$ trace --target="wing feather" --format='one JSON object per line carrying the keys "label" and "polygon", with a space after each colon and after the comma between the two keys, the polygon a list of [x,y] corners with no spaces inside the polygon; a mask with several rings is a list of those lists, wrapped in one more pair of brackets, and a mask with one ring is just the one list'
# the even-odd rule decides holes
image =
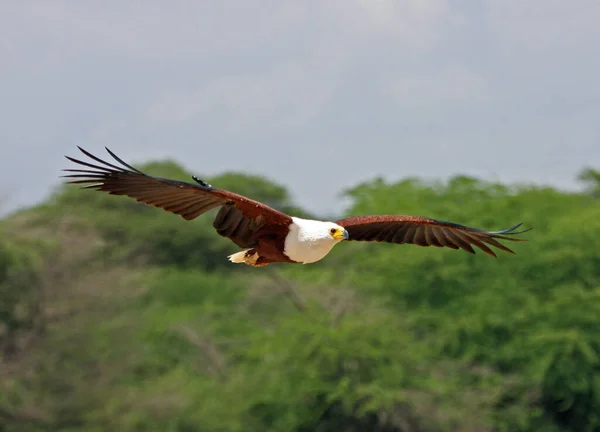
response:
{"label": "wing feather", "polygon": [[487,246],[486,246],[484,242],[480,240],[476,237],[464,231],[457,231],[456,234],[462,238],[467,242],[474,245],[486,253],[492,256],[496,257],[495,252]]}
{"label": "wing feather", "polygon": [[452,242],[460,248],[472,254],[475,254],[475,252],[468,241],[465,240],[454,231],[449,230],[445,232],[451,242]]}
{"label": "wing feather", "polygon": [[458,249],[458,247],[449,242],[444,233],[439,227],[435,226],[430,226],[427,230],[432,232],[438,241],[440,245],[440,247],[449,247],[453,249]]}
{"label": "wing feather", "polygon": [[442,246],[437,239],[432,229],[428,230],[424,229],[421,231],[423,231],[425,236],[425,240],[424,245],[428,244],[433,246],[440,247]]}
{"label": "wing feather", "polygon": [[[395,230],[395,234],[392,240],[393,243],[397,243],[401,244],[405,242],[404,239],[406,234],[410,227],[411,226],[407,224],[407,225],[399,227]],[[393,225],[392,228],[394,228]]]}
{"label": "wing feather", "polygon": [[475,254],[474,246],[490,256],[496,257],[496,253],[488,245],[493,246],[503,251],[515,254],[512,250],[498,240],[518,242],[526,240],[510,236],[521,234],[531,229],[516,231],[520,224],[501,231],[486,231],[449,222],[415,216],[397,215],[399,216],[383,215],[381,216],[359,216],[338,220],[336,223],[345,228],[349,234],[349,240],[383,242],[401,244],[415,244],[421,246],[447,247],[453,249],[461,249],[472,254]]}
{"label": "wing feather", "polygon": [[[187,220],[193,219],[216,207],[235,207],[237,213],[231,230],[219,230],[220,234],[230,238],[237,244],[252,245],[254,233],[266,225],[290,225],[291,217],[262,203],[226,190],[216,188],[194,177],[196,184],[161,178],[148,175],[128,164],[106,147],[107,152],[120,166],[103,160],[78,146],[81,152],[96,163],[89,162],[66,156],[68,160],[82,166],[87,169],[64,169],[69,174],[62,176],[69,179],[67,183],[80,185],[84,188],[93,189],[115,195],[125,195],[138,201],[179,215]],[[237,233],[241,238],[231,238]],[[215,220],[215,228],[219,227]],[[243,223],[242,219],[249,219]]]}
{"label": "wing feather", "polygon": [[421,246],[426,246],[427,244],[427,240],[426,233],[428,231],[424,229],[420,226],[418,226],[415,232],[415,234],[413,238],[414,243]]}
{"label": "wing feather", "polygon": [[406,244],[410,244],[413,243],[414,235],[418,227],[415,225],[409,225],[408,228],[405,233],[404,236],[402,243]]}

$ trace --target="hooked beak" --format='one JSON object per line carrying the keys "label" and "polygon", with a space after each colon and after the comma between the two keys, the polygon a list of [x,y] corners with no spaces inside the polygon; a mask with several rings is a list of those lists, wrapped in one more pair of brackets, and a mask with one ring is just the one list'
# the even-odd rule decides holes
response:
{"label": "hooked beak", "polygon": [[335,234],[332,235],[334,239],[339,241],[343,240],[347,240],[349,237],[349,233],[344,229],[343,231],[339,230],[336,231]]}

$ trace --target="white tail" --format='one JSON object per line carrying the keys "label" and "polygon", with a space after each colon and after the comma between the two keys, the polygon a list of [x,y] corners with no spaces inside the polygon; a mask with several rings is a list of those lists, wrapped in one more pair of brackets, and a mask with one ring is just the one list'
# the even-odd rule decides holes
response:
{"label": "white tail", "polygon": [[246,249],[228,256],[228,258],[231,262],[236,263],[246,263],[247,259],[246,254],[249,249]]}

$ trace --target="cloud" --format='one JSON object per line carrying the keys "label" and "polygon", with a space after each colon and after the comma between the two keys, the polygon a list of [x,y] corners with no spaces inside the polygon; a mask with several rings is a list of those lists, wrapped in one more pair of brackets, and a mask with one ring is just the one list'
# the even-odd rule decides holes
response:
{"label": "cloud", "polygon": [[597,24],[600,17],[600,3],[595,0],[581,0],[576,3],[559,0],[531,0],[526,2],[511,0],[499,2],[494,0],[484,0],[484,7],[487,29],[499,47],[506,51],[513,50],[518,54],[522,55],[524,51],[531,53],[554,53],[559,52],[563,55],[569,55],[568,50],[575,48],[578,52],[582,46],[597,46],[598,36]]}
{"label": "cloud", "polygon": [[[148,106],[143,115],[144,123],[153,127],[177,127],[189,122],[202,122],[206,119],[216,119],[226,133],[242,130],[246,132],[254,126],[264,129],[267,124],[276,129],[302,127],[319,115],[321,108],[329,102],[332,96],[327,82],[319,81],[311,72],[310,64],[303,63],[297,64],[291,63],[262,74],[246,76],[228,76],[216,79],[194,89],[172,89],[158,96]],[[270,121],[274,118],[278,119],[276,125]]]}
{"label": "cloud", "polygon": [[424,74],[415,74],[396,77],[390,81],[385,93],[393,100],[396,105],[411,109],[431,109],[443,103],[445,107],[450,104],[455,106],[468,104],[472,105],[488,102],[492,96],[490,86],[485,77],[475,71],[459,64],[448,64],[443,67]]}
{"label": "cloud", "polygon": [[560,0],[453,2],[446,0],[311,0],[292,2],[269,0],[243,2],[196,0],[125,2],[115,0],[87,3],[34,0],[26,2],[6,2],[0,14],[0,115],[5,126],[0,131],[0,142],[9,143],[11,151],[0,159],[0,182],[18,189],[11,198],[16,205],[41,199],[57,181],[58,170],[64,167],[63,155],[81,143],[95,151],[107,144],[125,158],[136,161],[169,155],[201,173],[238,169],[264,173],[289,185],[304,205],[314,208],[336,208],[339,189],[376,174],[394,178],[410,175],[443,177],[460,171],[480,175],[497,172],[501,180],[549,181],[570,188],[581,164],[599,164],[597,120],[600,109],[600,57],[593,55],[600,44],[600,3],[594,0],[571,3]]}
{"label": "cloud", "polygon": [[338,28],[345,36],[351,39],[367,41],[371,43],[386,40],[389,44],[392,40],[397,49],[426,50],[439,41],[443,31],[444,22],[452,18],[453,14],[447,0],[423,0],[418,2],[409,0],[360,0],[353,2],[338,0],[328,2],[330,14],[328,18],[332,26]]}
{"label": "cloud", "polygon": [[[223,55],[234,51],[237,55],[256,54],[273,47],[283,47],[290,43],[315,45],[332,40],[340,47],[380,37],[391,37],[407,46],[419,46],[435,37],[435,28],[448,9],[446,2],[441,0],[405,1],[394,2],[383,0],[348,2],[340,0],[309,0],[301,3],[264,0],[258,3],[225,1],[221,2],[182,0],[170,2],[122,2],[114,0],[88,4],[59,0],[50,3],[38,0],[25,3],[14,3],[5,7],[2,20],[5,39],[23,47],[32,42],[40,46],[55,47],[57,55],[83,55],[87,53],[141,60],[165,60],[187,55]],[[298,37],[298,32],[304,32],[311,37]]]}

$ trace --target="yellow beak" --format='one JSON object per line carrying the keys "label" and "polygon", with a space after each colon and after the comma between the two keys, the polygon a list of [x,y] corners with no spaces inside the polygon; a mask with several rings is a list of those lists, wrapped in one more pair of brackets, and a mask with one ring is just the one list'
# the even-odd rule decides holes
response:
{"label": "yellow beak", "polygon": [[344,231],[337,231],[334,235],[333,233],[333,238],[337,240],[347,240],[349,237],[347,230],[342,230]]}

